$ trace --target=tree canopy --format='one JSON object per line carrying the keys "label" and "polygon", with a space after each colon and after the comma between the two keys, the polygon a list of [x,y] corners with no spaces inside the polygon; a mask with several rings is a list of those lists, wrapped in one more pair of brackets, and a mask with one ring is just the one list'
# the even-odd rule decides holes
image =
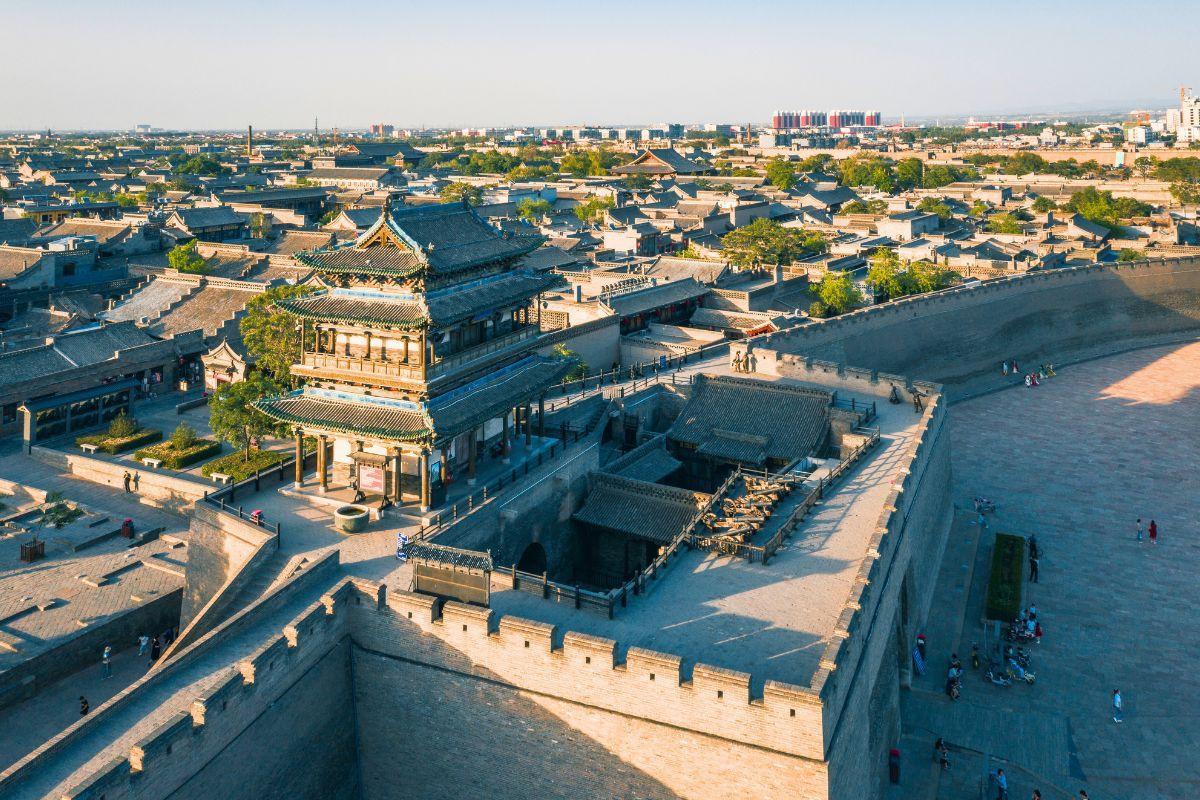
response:
{"label": "tree canopy", "polygon": [[1121,220],[1136,216],[1144,216],[1153,212],[1152,206],[1129,197],[1114,197],[1111,192],[1100,191],[1090,186],[1073,194],[1068,202],[1063,205],[1065,209],[1079,214],[1090,221],[1107,227],[1111,230],[1119,226]]}
{"label": "tree canopy", "polygon": [[460,202],[464,200],[470,205],[477,205],[482,201],[483,191],[481,187],[462,181],[457,181],[444,186],[440,191],[440,197],[445,202]]}
{"label": "tree canopy", "polygon": [[247,353],[254,359],[256,370],[268,380],[279,386],[291,383],[290,366],[299,360],[302,348],[296,319],[278,308],[277,303],[282,300],[305,295],[313,291],[312,287],[300,285],[280,285],[257,295],[247,304],[246,311],[240,322],[240,328]]}
{"label": "tree canopy", "polygon": [[197,241],[193,240],[185,244],[175,246],[167,253],[168,263],[170,267],[184,273],[203,274],[208,271],[206,260],[197,251]]}
{"label": "tree canopy", "polygon": [[525,198],[519,202],[517,208],[517,213],[518,217],[532,223],[540,220],[552,212],[553,207],[551,203],[544,199]]}
{"label": "tree canopy", "polygon": [[766,177],[769,182],[778,188],[784,190],[793,188],[799,180],[793,163],[781,158],[777,158],[770,161],[766,167]]}
{"label": "tree canopy", "polygon": [[887,300],[947,288],[955,283],[961,276],[944,266],[924,261],[916,261],[906,264],[902,263],[895,251],[881,247],[872,255],[867,281],[875,293],[877,300]]}
{"label": "tree canopy", "polygon": [[263,414],[253,407],[252,403],[260,398],[279,393],[283,388],[260,373],[254,373],[244,381],[222,384],[209,402],[210,424],[215,435],[235,448],[243,450],[247,461],[249,459],[251,442],[262,437],[281,434],[284,425]]}
{"label": "tree canopy", "polygon": [[[832,271],[825,274],[818,285],[816,292],[820,303],[814,304],[818,313],[813,316],[833,316],[841,314],[861,304],[863,299],[862,295],[847,273],[839,271]],[[810,315],[814,309],[810,307]]]}
{"label": "tree canopy", "polygon": [[822,234],[797,228],[785,228],[777,222],[760,217],[749,224],[730,232],[723,237],[724,255],[732,263],[740,266],[790,264],[799,259],[825,251],[827,243]]}
{"label": "tree canopy", "polygon": [[615,202],[611,197],[591,196],[574,208],[575,215],[584,223],[597,224],[603,219],[607,210],[614,207]]}

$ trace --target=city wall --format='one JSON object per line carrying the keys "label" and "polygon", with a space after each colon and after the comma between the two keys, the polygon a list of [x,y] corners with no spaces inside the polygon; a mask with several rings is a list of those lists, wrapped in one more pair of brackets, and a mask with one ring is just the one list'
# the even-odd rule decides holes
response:
{"label": "city wall", "polygon": [[883,792],[887,751],[900,740],[899,689],[909,681],[909,654],[917,632],[924,627],[952,515],[950,449],[945,400],[936,385],[919,383],[914,386],[929,398],[919,427],[907,455],[903,476],[886,500],[856,580],[810,687],[823,700],[825,749],[830,767],[830,798],[879,797]]}
{"label": "city wall", "polygon": [[118,491],[123,491],[123,478],[126,472],[137,472],[139,478],[137,495],[140,502],[181,514],[204,495],[205,491],[210,487],[197,481],[160,472],[142,466],[96,458],[43,446],[32,446],[29,451],[30,455],[37,460],[91,482],[111,487]]}
{"label": "city wall", "polygon": [[631,647],[535,621],[497,615],[487,609],[361,584],[362,604],[350,602],[364,798],[459,797],[471,785],[489,797],[543,796],[593,798],[597,796],[777,798],[826,796],[827,769],[824,763],[819,697],[806,688],[770,681],[753,697],[750,674],[699,664],[686,665],[681,657]]}
{"label": "city wall", "polygon": [[1147,345],[1195,338],[1200,327],[1200,257],[1086,266],[1035,272],[875,306],[785,332],[770,334],[731,345],[733,353],[753,352],[755,369],[763,374],[797,376],[810,368],[810,360],[849,364],[868,370],[915,376],[944,383],[951,400],[977,390],[979,383],[998,377],[1002,360],[1015,358],[1024,365],[1069,363]]}
{"label": "city wall", "polygon": [[[335,585],[338,559],[334,552],[315,563],[312,568],[238,614],[182,652],[164,669],[152,672],[0,774],[0,795],[9,798],[69,798],[73,800],[186,800],[217,797],[248,797],[287,800],[302,797],[354,798],[357,794],[346,609],[352,591],[349,582]],[[189,686],[188,670],[200,669],[206,659],[212,663],[212,674],[192,696],[178,690]],[[222,651],[239,637],[259,644],[227,667]],[[116,754],[107,761],[94,759],[95,747],[128,742],[128,748],[108,748]],[[144,703],[159,697],[153,717],[148,719]],[[303,603],[323,586],[332,588],[310,603]],[[279,619],[276,628],[263,623]]]}
{"label": "city wall", "polygon": [[0,673],[0,709],[34,696],[46,686],[81,669],[96,665],[105,646],[112,645],[116,653],[133,646],[141,634],[155,634],[178,624],[183,589],[175,589],[117,615],[102,624],[90,626],[60,644]]}
{"label": "city wall", "polygon": [[204,503],[197,503],[193,508],[189,529],[189,557],[185,571],[186,581],[182,612],[182,625],[187,626],[202,613],[219,614],[241,587],[253,577],[254,567],[266,560],[278,549],[278,537],[263,528],[248,523],[231,514],[222,513]]}

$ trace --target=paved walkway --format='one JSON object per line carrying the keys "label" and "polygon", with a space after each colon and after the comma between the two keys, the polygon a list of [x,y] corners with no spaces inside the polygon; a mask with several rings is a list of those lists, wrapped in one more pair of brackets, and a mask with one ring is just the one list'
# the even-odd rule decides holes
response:
{"label": "paved walkway", "polygon": [[[1000,506],[987,532],[959,520],[944,560],[929,625],[930,671],[905,698],[905,723],[917,748],[930,748],[935,735],[1012,760],[1006,767],[1015,799],[1038,787],[1049,799],[1052,784],[1072,793],[1085,786],[1092,798],[1185,798],[1200,790],[1200,766],[1190,750],[1200,738],[1200,672],[1195,668],[1200,656],[1200,585],[1195,578],[1200,559],[1194,477],[1200,469],[1200,343],[1135,351],[1067,368],[1038,388],[1020,387],[956,404],[951,409],[955,501],[965,507],[976,494],[994,499]],[[1033,651],[1037,685],[995,688],[967,670],[963,699],[953,705],[941,692],[946,658],[952,649],[966,662],[972,640],[977,640],[993,532],[1036,533],[1044,553],[1040,582],[1029,587],[1025,600],[1038,605],[1046,636]],[[960,753],[937,798],[956,798],[977,787],[984,761],[976,754]],[[1135,542],[1136,517],[1156,519],[1161,532],[1158,546]],[[1126,702],[1126,721],[1118,727],[1111,719],[1110,692],[1120,687]],[[966,543],[978,536],[981,546],[973,561]],[[974,571],[970,592],[964,591],[962,574]],[[961,631],[940,617],[962,619]]]}

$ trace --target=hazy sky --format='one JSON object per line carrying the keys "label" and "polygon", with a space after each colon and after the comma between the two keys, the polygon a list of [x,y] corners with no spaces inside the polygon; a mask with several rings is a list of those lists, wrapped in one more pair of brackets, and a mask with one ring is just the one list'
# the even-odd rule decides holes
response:
{"label": "hazy sky", "polygon": [[431,0],[415,3],[374,0],[154,0],[46,0],[6,3],[0,98],[0,128],[129,128],[140,122],[168,128],[309,128],[317,115],[323,128],[385,122],[401,126],[766,121],[774,108],[878,108],[889,121],[901,115],[967,114],[1168,104],[1181,83],[1200,87],[1200,1],[1164,0],[1155,3],[1067,0],[838,2],[723,0],[578,2]]}

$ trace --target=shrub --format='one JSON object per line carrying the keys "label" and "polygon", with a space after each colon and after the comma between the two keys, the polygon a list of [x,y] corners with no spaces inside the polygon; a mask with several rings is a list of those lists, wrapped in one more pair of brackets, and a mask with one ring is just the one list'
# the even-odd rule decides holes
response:
{"label": "shrub", "polygon": [[259,470],[265,470],[275,466],[280,462],[292,455],[291,451],[277,450],[251,450],[248,461],[242,452],[235,453],[207,462],[201,469],[201,473],[207,477],[215,473],[229,475],[237,482],[252,476]]}
{"label": "shrub", "polygon": [[208,439],[197,439],[191,446],[185,449],[176,448],[173,441],[166,441],[156,445],[136,451],[133,455],[135,459],[153,458],[161,460],[164,467],[172,469],[182,469],[192,464],[220,453],[221,449],[220,442]]}
{"label": "shrub", "polygon": [[178,451],[183,451],[191,448],[197,443],[198,436],[195,430],[185,423],[180,423],[171,436],[171,442],[172,448]]}
{"label": "shrub", "polygon": [[121,439],[129,437],[133,435],[139,430],[136,421],[129,417],[125,411],[121,411],[116,417],[111,420],[107,433],[108,438],[117,439]]}
{"label": "shrub", "polygon": [[76,445],[93,444],[101,451],[111,455],[115,455],[137,447],[148,445],[159,441],[163,438],[162,431],[150,429],[141,429],[128,436],[116,438],[111,437],[108,433],[85,435],[76,438]]}
{"label": "shrub", "polygon": [[991,620],[998,620],[1008,622],[1018,617],[1021,612],[1025,538],[1015,535],[998,533],[995,538],[986,601],[986,617]]}

